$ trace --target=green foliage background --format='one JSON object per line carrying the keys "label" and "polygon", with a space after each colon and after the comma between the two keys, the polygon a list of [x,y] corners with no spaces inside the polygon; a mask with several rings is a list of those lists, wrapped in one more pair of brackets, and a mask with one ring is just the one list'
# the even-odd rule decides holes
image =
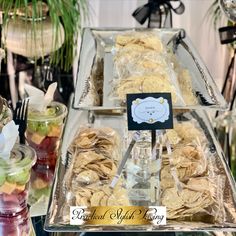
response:
{"label": "green foliage background", "polygon": [[51,57],[51,62],[54,64],[60,65],[61,68],[65,70],[69,70],[72,66],[75,53],[75,49],[77,45],[77,36],[80,30],[81,26],[81,19],[87,15],[87,9],[86,0],[31,0],[0,0],[0,8],[3,13],[3,24],[5,24],[10,17],[16,17],[16,13],[17,9],[21,8],[25,9],[26,17],[27,15],[27,7],[28,3],[32,3],[33,8],[32,19],[31,21],[32,25],[32,29],[34,29],[35,23],[39,16],[36,7],[38,2],[44,2],[48,5],[49,11],[49,16],[52,22],[56,27],[57,30],[60,22],[61,22],[64,28],[65,32],[65,41],[62,47],[58,50],[53,53]]}

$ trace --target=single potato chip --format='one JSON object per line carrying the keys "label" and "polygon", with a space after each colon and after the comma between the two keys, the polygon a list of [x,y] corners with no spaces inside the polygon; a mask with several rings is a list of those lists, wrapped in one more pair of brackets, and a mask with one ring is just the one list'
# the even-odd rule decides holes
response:
{"label": "single potato chip", "polygon": [[97,191],[99,192],[95,192],[92,196],[90,200],[91,204],[91,206],[99,206],[99,204],[104,195],[104,192],[102,191]]}
{"label": "single potato chip", "polygon": [[75,158],[74,169],[79,168],[80,168],[87,165],[88,164],[94,161],[98,161],[99,160],[104,159],[104,156],[100,154],[98,154],[94,151],[88,151],[84,152],[80,152]]}
{"label": "single potato chip", "polygon": [[80,195],[76,195],[76,206],[90,206],[90,204],[87,197],[81,197]]}
{"label": "single potato chip", "polygon": [[77,179],[78,183],[85,184],[89,184],[99,181],[99,177],[97,173],[95,171],[91,170],[87,170],[83,171],[79,174],[76,177],[76,181]]}
{"label": "single potato chip", "polygon": [[167,188],[162,194],[162,205],[167,207],[169,209],[177,209],[183,207],[184,202],[183,202],[182,198],[178,195],[177,190],[176,188]]}

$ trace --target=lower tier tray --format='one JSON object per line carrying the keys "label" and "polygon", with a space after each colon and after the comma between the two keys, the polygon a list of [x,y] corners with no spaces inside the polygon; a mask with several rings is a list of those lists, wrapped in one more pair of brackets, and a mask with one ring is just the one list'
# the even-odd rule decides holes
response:
{"label": "lower tier tray", "polygon": [[[69,114],[65,129],[61,150],[61,155],[57,165],[56,173],[49,203],[45,224],[45,230],[53,232],[59,231],[64,232],[79,232],[83,231],[92,232],[106,232],[151,231],[236,231],[236,193],[235,184],[221,148],[216,139],[210,122],[205,112],[199,111],[174,112],[175,116],[175,131],[187,142],[176,144],[176,133],[174,136],[172,131],[167,131],[162,138],[168,137],[171,144],[173,163],[174,167],[182,187],[175,197],[177,183],[172,184],[171,175],[164,171],[171,159],[167,159],[166,147],[162,148],[163,157],[162,158],[160,190],[160,199],[150,196],[149,201],[144,201],[144,205],[149,206],[162,205],[166,204],[167,210],[167,225],[85,225],[70,225],[70,206],[76,206],[76,201],[73,200],[73,195],[70,188],[71,182],[68,182],[68,175],[73,167],[73,158],[70,145],[79,130],[89,126],[94,128],[109,127],[116,130],[122,141],[120,153],[123,157],[130,139],[131,132],[126,131],[126,121],[125,114],[110,114],[92,113],[88,111],[80,111],[70,108]],[[135,201],[132,187],[135,183],[138,169],[140,162],[133,157],[128,159],[122,175],[123,186],[128,193],[130,205],[140,205],[141,201]],[[187,161],[188,156],[183,157],[182,153],[196,146],[201,148],[203,159],[200,160],[198,156],[189,155],[196,160]],[[154,160],[150,160],[149,167],[150,177],[156,174],[156,169],[152,167],[156,165]],[[185,201],[181,206],[177,206],[180,194]],[[195,133],[199,138],[199,143],[195,144],[193,141]],[[198,163],[193,172],[189,173],[186,168],[190,168]],[[92,205],[91,194],[85,202]],[[187,126],[178,130],[179,124],[183,124]],[[206,193],[211,192],[212,196],[206,199]],[[156,178],[154,182],[150,181],[150,186],[157,184]],[[204,183],[208,182],[208,189],[204,189]],[[153,192],[148,190],[147,193],[153,196]],[[178,159],[181,154],[184,159]],[[77,190],[83,191],[83,186]],[[169,192],[169,198],[164,197]],[[191,128],[192,123],[197,127]],[[194,181],[201,181],[196,183],[194,188]],[[97,190],[92,189],[90,194]],[[177,132],[185,132],[184,135]],[[119,195],[116,200],[119,202]],[[197,197],[199,200],[192,200]],[[185,190],[186,195],[182,194]],[[180,174],[185,170],[184,174]]]}

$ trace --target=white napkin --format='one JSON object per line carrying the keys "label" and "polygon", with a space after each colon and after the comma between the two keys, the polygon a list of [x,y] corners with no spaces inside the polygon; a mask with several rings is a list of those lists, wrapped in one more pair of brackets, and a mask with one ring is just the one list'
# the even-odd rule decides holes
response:
{"label": "white napkin", "polygon": [[47,91],[45,95],[44,96],[44,92],[30,85],[26,84],[25,85],[25,89],[29,96],[29,106],[34,109],[40,112],[44,111],[49,104],[50,104],[53,99],[55,91],[57,87],[57,82],[53,83],[49,86]]}
{"label": "white napkin", "polygon": [[17,138],[19,134],[18,129],[19,126],[17,125],[15,125],[14,121],[10,121],[9,123],[5,125],[2,129],[2,133],[0,133],[0,157],[6,159],[10,157],[10,154],[12,149],[16,142]]}

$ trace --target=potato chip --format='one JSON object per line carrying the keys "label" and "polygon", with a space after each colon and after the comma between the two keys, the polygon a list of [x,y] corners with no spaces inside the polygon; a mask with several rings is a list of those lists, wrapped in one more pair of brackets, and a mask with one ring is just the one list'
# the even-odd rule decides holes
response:
{"label": "potato chip", "polygon": [[78,188],[78,189],[75,194],[78,195],[83,196],[81,197],[85,197],[89,199],[92,195],[92,191],[88,190],[90,189],[84,188]]}
{"label": "potato chip", "polygon": [[205,177],[200,177],[198,178],[191,178],[188,182],[186,186],[186,188],[192,189],[196,191],[209,191],[212,196],[215,196],[216,188],[214,184]]}
{"label": "potato chip", "polygon": [[186,122],[178,123],[174,125],[174,129],[178,134],[182,141],[182,142],[187,143],[192,143],[194,139],[195,140],[198,139],[201,141],[205,138],[205,135],[198,129],[197,129],[193,123],[194,122],[187,121]]}
{"label": "potato chip", "polygon": [[142,34],[144,33],[138,32],[134,32],[130,33],[120,35],[117,35],[116,40],[116,45],[117,47],[122,46],[133,45],[137,45],[140,47],[142,47],[158,51],[158,52],[162,52],[163,51],[163,47],[162,43],[160,39],[157,35],[150,33]]}
{"label": "potato chip", "polygon": [[107,206],[108,198],[109,197],[105,195],[101,198],[100,203],[99,205],[102,206]]}
{"label": "potato chip", "polygon": [[[148,50],[150,50],[146,48],[142,45],[131,43],[130,44],[126,44],[126,45],[120,48],[123,50],[127,50],[127,54],[132,53],[130,52],[134,53],[130,55],[130,58],[134,58],[137,54],[140,54],[140,52],[144,52]],[[133,54],[136,53],[136,55]]]}
{"label": "potato chip", "polygon": [[104,165],[100,163],[100,168],[104,174],[104,175],[109,176],[111,175],[111,169],[108,168]]}
{"label": "potato chip", "polygon": [[89,198],[83,197],[79,196],[81,195],[76,195],[76,206],[90,206],[88,199]]}
{"label": "potato chip", "polygon": [[80,152],[75,158],[74,168],[77,169],[75,168],[80,168],[95,160],[97,160],[101,159],[101,155],[96,153],[95,151],[87,151],[85,152]]}
{"label": "potato chip", "polygon": [[80,148],[85,148],[87,149],[93,147],[94,143],[93,141],[95,140],[92,140],[87,137],[82,137],[78,140],[77,141],[77,146]]}
{"label": "potato chip", "polygon": [[76,181],[77,179],[78,183],[85,184],[90,184],[98,181],[99,180],[99,176],[98,175],[95,171],[91,170],[86,170],[84,171],[83,171],[79,174],[76,176]]}
{"label": "potato chip", "polygon": [[174,145],[178,144],[181,140],[181,138],[179,137],[177,132],[173,129],[171,130],[167,130],[166,135],[168,139],[168,141],[169,141],[171,145]]}
{"label": "potato chip", "polygon": [[104,195],[104,192],[102,191],[98,191],[94,193],[90,199],[91,205],[92,206],[99,206],[99,204]]}
{"label": "potato chip", "polygon": [[101,188],[101,189],[105,194],[109,196],[110,195],[112,194],[112,190],[109,186],[105,185],[104,184]]}
{"label": "potato chip", "polygon": [[137,37],[136,39],[135,36],[131,34],[125,34],[127,35],[123,34],[119,34],[121,35],[117,35],[116,38],[116,44],[123,46],[125,46],[126,44],[135,43],[133,42],[137,41]]}
{"label": "potato chip", "polygon": [[[68,170],[67,179],[66,183],[70,185],[69,191],[71,191],[76,200],[76,204],[90,206],[108,205],[108,199],[111,205],[113,200],[115,201],[119,198],[118,204],[122,205],[128,203],[128,198],[127,191],[122,187],[121,180],[119,180],[115,188],[117,192],[115,199],[113,191],[109,186],[111,180],[116,173],[117,169],[116,162],[117,164],[117,153],[119,153],[119,145],[120,141],[118,136],[114,130],[110,128],[96,128],[98,129],[88,128],[81,131],[71,146],[72,156],[74,158]],[[90,144],[93,146],[90,150],[86,149]],[[73,156],[73,151],[75,152]]]}
{"label": "potato chip", "polygon": [[169,209],[177,209],[183,207],[184,202],[183,202],[182,198],[178,195],[177,190],[176,188],[167,188],[162,194],[162,205],[167,207]]}

